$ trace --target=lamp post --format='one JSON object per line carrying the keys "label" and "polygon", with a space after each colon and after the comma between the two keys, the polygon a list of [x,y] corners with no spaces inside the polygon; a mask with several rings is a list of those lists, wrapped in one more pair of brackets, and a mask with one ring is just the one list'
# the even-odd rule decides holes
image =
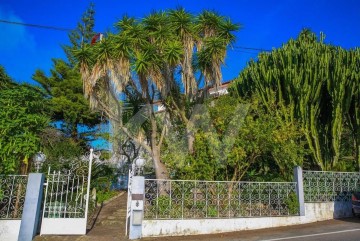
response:
{"label": "lamp post", "polygon": [[142,158],[141,155],[135,160],[135,166],[137,171],[137,175],[141,174],[143,170],[144,164],[145,166],[146,159]]}
{"label": "lamp post", "polygon": [[35,165],[36,172],[38,173],[43,164],[46,159],[46,155],[40,151],[41,152],[36,153],[33,158],[33,161]]}

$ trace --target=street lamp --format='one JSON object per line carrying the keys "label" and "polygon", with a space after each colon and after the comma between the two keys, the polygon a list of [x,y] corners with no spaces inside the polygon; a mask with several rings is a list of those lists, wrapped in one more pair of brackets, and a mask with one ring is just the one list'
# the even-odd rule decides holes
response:
{"label": "street lamp", "polygon": [[137,171],[138,169],[138,173],[139,175],[142,171],[146,161],[146,159],[145,159],[140,156],[135,160],[135,164]]}
{"label": "street lamp", "polygon": [[46,159],[46,157],[44,153],[40,152],[39,152],[35,154],[33,158],[33,161],[35,165],[36,172],[38,173],[43,164]]}

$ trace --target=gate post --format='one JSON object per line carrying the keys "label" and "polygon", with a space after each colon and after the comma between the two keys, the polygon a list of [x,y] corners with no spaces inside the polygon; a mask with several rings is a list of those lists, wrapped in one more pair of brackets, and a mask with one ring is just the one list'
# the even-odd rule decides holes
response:
{"label": "gate post", "polygon": [[131,184],[132,188],[130,210],[130,222],[129,239],[140,239],[142,235],[142,223],[144,210],[144,206],[145,184],[145,178],[142,176],[134,176]]}
{"label": "gate post", "polygon": [[37,231],[40,214],[42,197],[44,180],[45,175],[42,173],[30,173],[28,177],[28,181],[26,189],[26,193],[24,207],[22,217],[19,234],[18,241],[31,241],[35,236]]}
{"label": "gate post", "polygon": [[[87,223],[88,217],[88,211],[90,199],[90,184],[91,180],[92,164],[94,156],[93,150],[92,148],[90,149],[89,162],[88,174],[87,185],[86,203],[85,212],[85,220]],[[86,234],[86,229],[85,232]]]}
{"label": "gate post", "polygon": [[299,215],[301,216],[305,216],[305,207],[304,198],[303,179],[303,171],[301,167],[300,166],[296,166],[295,168],[294,166],[294,182],[298,183],[297,184],[296,188],[297,196],[299,204]]}

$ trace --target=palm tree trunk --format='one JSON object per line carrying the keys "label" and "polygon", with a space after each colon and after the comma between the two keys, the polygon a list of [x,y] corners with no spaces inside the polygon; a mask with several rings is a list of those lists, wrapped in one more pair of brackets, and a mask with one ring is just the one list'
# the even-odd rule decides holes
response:
{"label": "palm tree trunk", "polygon": [[155,114],[152,108],[151,109],[150,119],[151,125],[151,134],[150,138],[151,146],[151,152],[154,164],[156,177],[158,179],[169,179],[169,177],[165,164],[161,162],[160,146],[158,145],[157,144],[157,134],[158,136],[157,129],[157,125],[155,117]]}
{"label": "palm tree trunk", "polygon": [[166,168],[165,164],[161,162],[160,148],[156,147],[152,147],[152,156],[154,164],[155,170],[156,179],[164,179],[166,180],[170,179]]}
{"label": "palm tree trunk", "polygon": [[191,154],[195,153],[194,152],[194,140],[195,142],[194,132],[191,130],[187,128],[186,131],[187,140],[188,148],[188,152]]}
{"label": "palm tree trunk", "polygon": [[[151,152],[153,160],[155,171],[156,179],[161,180],[169,180],[170,178],[166,167],[164,163],[161,162],[160,145],[157,145],[157,124],[155,119],[155,115],[153,111],[153,109],[151,109],[150,121],[151,123],[151,134],[150,138],[151,144]],[[158,181],[158,186],[159,194],[162,195],[167,195],[167,191],[169,190],[168,183],[169,182],[164,182],[160,181],[159,183]]]}

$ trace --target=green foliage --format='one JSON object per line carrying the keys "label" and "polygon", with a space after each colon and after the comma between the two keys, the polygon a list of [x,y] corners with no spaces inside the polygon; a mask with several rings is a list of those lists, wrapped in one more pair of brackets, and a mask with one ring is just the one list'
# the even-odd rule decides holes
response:
{"label": "green foliage", "polygon": [[[89,105],[83,95],[82,84],[81,78],[78,70],[72,67],[64,61],[59,59],[53,59],[54,67],[51,72],[51,76],[47,77],[42,71],[37,70],[33,77],[33,79],[40,83],[50,96],[50,103],[53,115],[53,121],[61,121],[61,129],[67,136],[71,137],[76,141],[86,141],[93,138],[95,133],[90,129],[101,122],[101,118],[99,113],[90,111]],[[85,127],[88,131],[79,135],[78,130],[79,127]]]}
{"label": "green foliage", "polygon": [[[191,209],[187,209],[187,207],[182,208],[181,203],[178,203],[171,200],[169,196],[165,195],[162,195],[155,199],[153,203],[157,205],[152,206],[150,212],[152,214],[157,214],[159,218],[170,218],[168,217],[175,218],[181,218],[182,216],[182,212],[186,210],[187,211]],[[156,209],[157,206],[157,211]]]}
{"label": "green foliage", "polygon": [[71,50],[81,47],[83,43],[89,43],[95,34],[93,30],[95,22],[94,18],[95,12],[92,2],[75,29],[69,33],[70,45],[62,46],[67,56],[67,60],[57,59],[53,59],[53,67],[48,77],[42,70],[37,70],[32,78],[39,83],[47,93],[51,107],[52,119],[60,130],[65,134],[61,139],[56,138],[56,143],[50,139],[44,142],[45,150],[46,154],[52,162],[52,165],[59,166],[55,161],[60,158],[67,159],[77,157],[87,149],[88,142],[99,138],[102,134],[95,127],[103,121],[101,115],[97,112],[90,110],[89,104],[83,95],[83,85],[79,71],[75,64]]}
{"label": "green foliage", "polygon": [[118,194],[120,193],[117,191],[101,190],[101,189],[97,191],[96,194],[97,203],[103,203],[103,202],[108,200],[117,195]]}
{"label": "green foliage", "polygon": [[[92,45],[85,44],[72,52],[77,60],[84,84],[84,93],[93,109],[100,109],[120,127],[113,128],[123,129],[123,112],[119,96],[127,102],[134,100],[133,95],[141,102],[140,106],[152,105],[157,101],[165,105],[173,126],[178,124],[183,127],[187,124],[191,107],[196,103],[202,103],[207,94],[208,88],[220,85],[222,80],[221,68],[224,63],[227,49],[234,41],[235,37],[234,32],[239,29],[238,25],[233,23],[226,17],[211,11],[205,11],[197,16],[190,14],[182,8],[172,10],[153,12],[141,19],[137,19],[125,16],[115,24],[118,31],[114,33],[108,33],[104,39]],[[160,150],[163,144],[161,135],[164,125],[157,123],[154,110],[147,112],[148,119],[144,125],[137,129],[138,133],[133,134],[126,129],[124,133],[153,155],[158,179],[167,177],[167,171],[161,160],[161,154]],[[153,145],[146,145],[141,139],[144,133]],[[109,108],[109,103],[115,104]],[[131,107],[136,109],[140,105]],[[200,90],[204,86],[205,90]]]}
{"label": "green foliage", "polygon": [[290,193],[288,197],[285,201],[285,203],[287,206],[289,210],[289,214],[291,215],[295,215],[299,214],[299,204],[298,199],[296,193],[292,192],[293,193]]}
{"label": "green foliage", "polygon": [[0,65],[0,89],[6,88],[7,87],[12,84],[13,84],[11,79],[7,74],[3,66]]}
{"label": "green foliage", "polygon": [[94,37],[95,33],[93,29],[95,25],[95,6],[93,2],[91,2],[88,8],[83,14],[80,22],[78,23],[76,28],[69,33],[69,37],[70,43],[72,45],[64,45],[63,48],[71,65],[74,66],[76,62],[72,53],[73,50],[81,47],[85,43],[89,44],[90,43],[92,38]]}
{"label": "green foliage", "polygon": [[218,212],[217,208],[213,207],[208,207],[207,212],[208,217],[216,217],[218,216]]}
{"label": "green foliage", "polygon": [[105,164],[95,163],[93,163],[92,170],[91,185],[91,189],[95,188],[96,190],[96,199],[97,203],[101,203],[117,195],[120,192],[113,190],[111,190],[111,185],[116,179],[115,174],[116,170],[113,168]]}
{"label": "green foliage", "polygon": [[4,174],[15,173],[27,173],[29,170],[31,158],[34,154],[40,150],[40,134],[49,124],[50,120],[47,114],[49,112],[48,103],[41,92],[36,88],[25,85],[17,85],[13,83],[11,86],[0,89],[0,168],[0,173]]}
{"label": "green foliage", "polygon": [[41,133],[40,137],[41,145],[43,148],[43,152],[46,156],[46,161],[42,167],[42,172],[47,172],[50,165],[52,170],[59,170],[66,169],[70,168],[71,163],[74,159],[78,159],[84,152],[84,148],[77,142],[74,139],[64,136],[64,133],[52,127],[48,127]]}
{"label": "green foliage", "polygon": [[161,195],[154,201],[158,203],[157,205],[158,209],[158,214],[163,217],[169,215],[171,203],[171,201],[170,197],[165,195]]}
{"label": "green foliage", "polygon": [[188,155],[187,159],[188,165],[182,171],[182,175],[181,175],[183,179],[208,180],[215,180],[218,173],[218,161],[215,157],[214,149],[213,151],[212,147],[214,146],[209,143],[209,140],[204,133],[195,133],[194,151],[193,155]]}
{"label": "green foliage", "polygon": [[110,190],[111,182],[110,178],[105,176],[97,176],[97,177],[94,181],[93,179],[94,183],[93,186],[97,188],[99,190]]}
{"label": "green foliage", "polygon": [[115,177],[115,173],[116,169],[115,168],[105,164],[97,163],[93,163],[92,170],[92,187],[94,187],[98,189],[101,188],[101,189],[110,190],[111,184],[116,179]]}
{"label": "green foliage", "polygon": [[[298,121],[305,135],[307,145],[311,151],[312,160],[321,170],[343,170],[347,167],[352,166],[352,171],[356,165],[360,165],[359,151],[360,135],[359,127],[360,122],[359,115],[360,49],[348,50],[324,43],[324,34],[318,39],[315,34],[308,30],[303,30],[297,39],[291,39],[280,48],[268,53],[261,53],[257,61],[251,61],[238,78],[232,88],[239,96],[247,98],[255,94],[260,97],[262,104],[267,108],[267,112],[272,112],[271,106],[274,100],[278,107],[278,111],[283,113],[285,124]],[[350,129],[354,134],[343,137],[346,128]],[[344,152],[348,155],[347,149],[351,149],[351,158],[344,156]],[[353,144],[344,145],[343,139],[350,140]],[[350,165],[343,163],[350,160]],[[283,112],[283,108],[289,109]]]}
{"label": "green foliage", "polygon": [[[194,150],[192,154],[179,155],[180,147],[185,144],[181,140],[181,136],[177,136],[179,141],[174,138],[166,141],[163,158],[168,166],[174,171],[173,176],[179,179],[218,180],[230,180],[234,181],[243,180],[269,181],[273,179],[292,180],[292,170],[295,165],[301,165],[304,157],[307,153],[303,139],[304,135],[299,126],[296,122],[284,124],[284,116],[277,109],[276,103],[271,103],[271,114],[266,112],[266,109],[255,96],[247,102],[228,95],[209,101],[207,113],[200,113],[198,118],[204,118],[207,128],[200,126],[195,135]],[[243,112],[247,109],[246,114],[236,112]],[[234,126],[234,122],[239,123]]]}

